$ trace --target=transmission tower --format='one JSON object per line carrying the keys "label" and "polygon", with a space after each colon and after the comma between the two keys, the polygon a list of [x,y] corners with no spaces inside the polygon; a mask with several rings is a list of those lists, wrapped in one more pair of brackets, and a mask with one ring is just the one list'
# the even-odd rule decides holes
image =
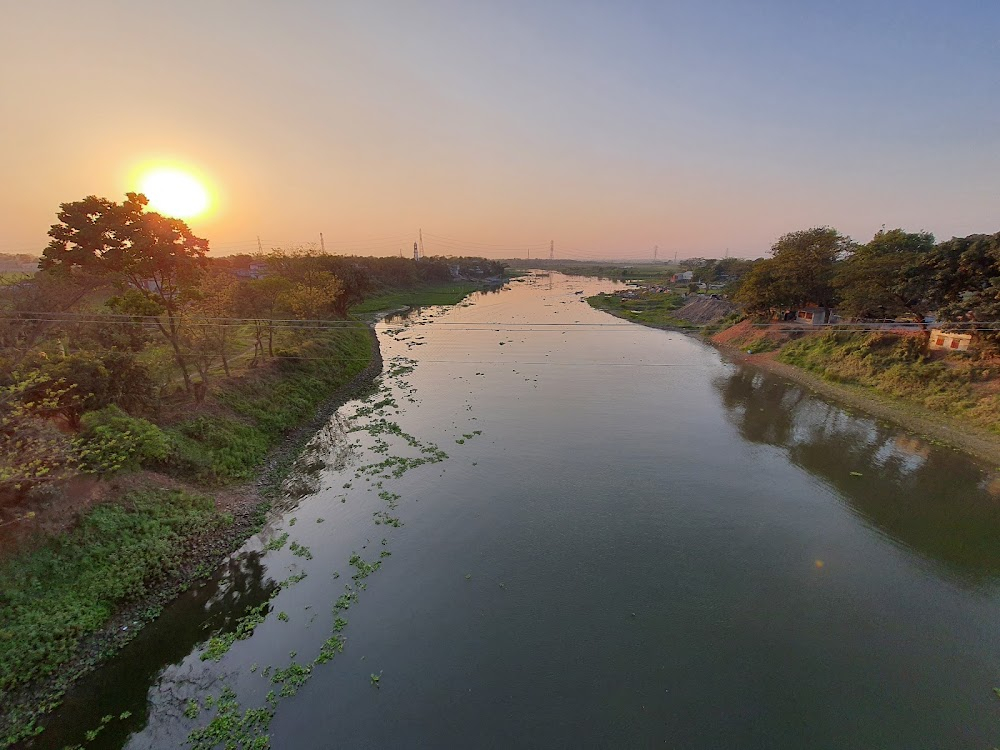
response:
{"label": "transmission tower", "polygon": [[550,254],[549,258],[550,260],[554,260],[554,240],[550,240]]}

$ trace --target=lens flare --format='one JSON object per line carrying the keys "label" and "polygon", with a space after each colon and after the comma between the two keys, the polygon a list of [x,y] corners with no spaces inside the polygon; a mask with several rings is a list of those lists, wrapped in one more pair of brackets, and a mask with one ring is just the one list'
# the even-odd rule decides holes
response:
{"label": "lens flare", "polygon": [[210,202],[208,190],[198,178],[184,170],[168,167],[154,168],[143,174],[139,181],[139,191],[149,199],[149,206],[151,210],[173,218],[186,219],[200,215],[208,209]]}

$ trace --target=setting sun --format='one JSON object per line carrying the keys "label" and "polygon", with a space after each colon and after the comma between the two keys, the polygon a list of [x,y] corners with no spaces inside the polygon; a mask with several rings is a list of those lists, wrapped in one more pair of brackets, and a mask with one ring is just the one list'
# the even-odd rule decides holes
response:
{"label": "setting sun", "polygon": [[139,181],[139,189],[149,200],[150,209],[169,217],[185,219],[197,216],[205,212],[209,205],[209,193],[201,181],[189,172],[175,168],[164,167],[151,170],[143,174]]}

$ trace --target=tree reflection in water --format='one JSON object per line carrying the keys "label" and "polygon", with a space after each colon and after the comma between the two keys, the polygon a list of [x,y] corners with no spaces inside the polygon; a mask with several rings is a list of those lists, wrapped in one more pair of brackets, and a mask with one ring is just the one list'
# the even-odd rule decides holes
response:
{"label": "tree reflection in water", "polygon": [[714,382],[728,417],[747,441],[783,448],[792,462],[831,485],[854,512],[891,540],[942,566],[965,582],[977,585],[1000,577],[1000,501],[991,489],[997,481],[971,460],[955,452],[903,433],[901,428],[856,415],[812,395],[796,384],[749,368],[739,367]]}

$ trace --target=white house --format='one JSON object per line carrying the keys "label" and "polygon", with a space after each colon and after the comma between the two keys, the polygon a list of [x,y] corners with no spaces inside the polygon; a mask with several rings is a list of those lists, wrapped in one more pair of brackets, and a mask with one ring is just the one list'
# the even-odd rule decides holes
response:
{"label": "white house", "polygon": [[964,351],[968,350],[971,342],[972,334],[952,332],[947,332],[940,329],[932,329],[929,344],[929,349],[934,350]]}

